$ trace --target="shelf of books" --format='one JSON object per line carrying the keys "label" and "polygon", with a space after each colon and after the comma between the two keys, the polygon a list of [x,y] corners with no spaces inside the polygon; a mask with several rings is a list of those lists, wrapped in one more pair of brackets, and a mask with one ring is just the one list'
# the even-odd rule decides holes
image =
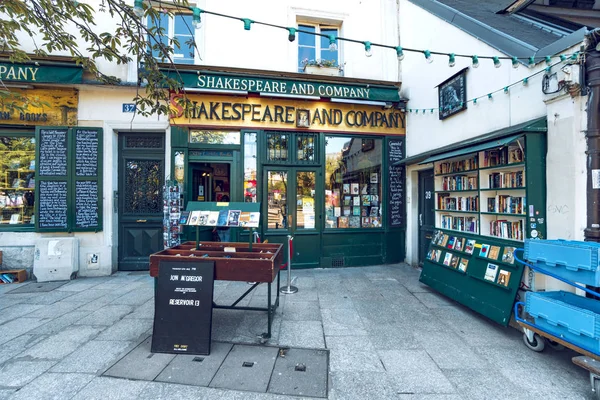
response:
{"label": "shelf of books", "polygon": [[491,147],[449,159],[434,162],[435,206],[435,230],[421,274],[421,281],[444,294],[501,324],[508,325],[514,301],[522,279],[523,267],[514,262],[513,252],[515,248],[521,248],[525,238],[545,238],[545,156],[546,148],[545,135],[535,132],[523,132],[522,136],[515,136],[514,140],[502,142],[501,146]]}

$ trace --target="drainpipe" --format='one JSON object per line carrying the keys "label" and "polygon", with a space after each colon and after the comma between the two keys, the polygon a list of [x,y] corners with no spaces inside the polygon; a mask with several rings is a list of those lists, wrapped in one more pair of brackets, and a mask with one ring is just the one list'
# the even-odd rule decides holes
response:
{"label": "drainpipe", "polygon": [[584,232],[585,241],[600,242],[600,50],[600,29],[596,29],[586,34],[587,45],[585,55],[585,61],[586,79],[588,86],[587,123],[586,138],[587,149],[586,153],[587,159],[587,226]]}

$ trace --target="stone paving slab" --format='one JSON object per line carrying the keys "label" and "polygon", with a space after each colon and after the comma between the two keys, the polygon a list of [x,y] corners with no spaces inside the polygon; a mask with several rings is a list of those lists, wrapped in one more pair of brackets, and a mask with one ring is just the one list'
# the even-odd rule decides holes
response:
{"label": "stone paving slab", "polygon": [[107,377],[96,377],[82,390],[78,394],[74,396],[72,400],[129,400],[138,398],[138,396],[148,384],[148,382],[119,379]]}
{"label": "stone paving slab", "polygon": [[153,327],[153,319],[122,319],[106,329],[95,339],[100,340],[113,340],[132,341],[136,341]]}
{"label": "stone paving slab", "polygon": [[323,350],[308,350],[288,349],[284,354],[280,351],[279,357],[277,357],[271,378],[268,388],[268,392],[285,395],[320,397],[327,397],[328,369],[328,352]]}
{"label": "stone paving slab", "polygon": [[211,382],[210,387],[259,392],[266,392],[278,352],[278,348],[268,347],[261,347],[241,345],[235,345],[229,353],[227,357]]}
{"label": "stone paving slab", "polygon": [[211,344],[210,355],[206,356],[182,355],[177,355],[161,373],[155,380],[167,383],[175,383],[198,386],[208,386],[234,345],[230,343],[214,342],[214,340]]}
{"label": "stone paving slab", "polygon": [[148,338],[139,345],[105,372],[104,375],[109,376],[130,379],[151,381],[155,379],[158,375],[176,356],[172,354],[156,353],[151,353],[151,338]]}
{"label": "stone paving slab", "polygon": [[12,294],[25,293],[34,293],[49,292],[54,290],[64,285],[70,281],[56,281],[54,282],[31,282],[21,286],[11,291]]}
{"label": "stone paving slab", "polygon": [[69,372],[90,373],[95,374],[107,367],[110,363],[127,349],[131,344],[130,342],[120,341],[97,341],[93,340],[78,349],[65,358],[53,368],[51,372]]}
{"label": "stone paving slab", "polygon": [[56,363],[55,361],[26,361],[11,361],[4,364],[0,369],[0,381],[2,386],[6,388],[17,388],[25,385],[44,373]]}
{"label": "stone paving slab", "polygon": [[69,399],[76,395],[81,390],[95,377],[91,374],[51,373],[44,373],[14,395],[10,400],[32,400],[36,399],[51,400],[60,400]]}

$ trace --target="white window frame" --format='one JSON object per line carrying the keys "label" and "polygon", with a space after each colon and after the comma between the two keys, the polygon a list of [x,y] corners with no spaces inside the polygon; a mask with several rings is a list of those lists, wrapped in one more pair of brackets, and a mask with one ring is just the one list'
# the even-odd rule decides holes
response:
{"label": "white window frame", "polygon": [[[166,31],[166,36],[168,39],[168,43],[170,46],[175,34],[175,16],[178,15],[192,15],[192,11],[188,12],[184,10],[180,10],[174,6],[167,3],[162,3],[162,8],[174,13],[175,15],[169,15],[168,24]],[[176,65],[178,60],[188,59],[186,61],[191,59],[191,63],[187,62],[184,64],[192,65],[196,64],[198,60],[198,55],[196,50],[194,47],[193,57],[187,57],[182,53],[177,53],[174,47],[173,61]],[[184,35],[177,35],[180,36],[185,36],[187,40],[180,41],[180,45],[185,45],[185,42],[191,37],[193,37],[196,47],[198,47],[197,38],[199,34],[198,30],[194,30],[193,26],[190,23],[190,27],[192,33]],[[153,7],[158,8],[159,6],[157,2],[152,2]],[[194,6],[191,3],[190,6]]]}
{"label": "white window frame", "polygon": [[[298,21],[298,29],[302,30],[302,26],[310,26],[315,27],[315,33],[319,34],[325,29],[336,29],[337,31],[336,36],[340,36],[341,29],[341,25],[322,24],[315,22],[310,22]],[[314,35],[315,45],[315,58],[320,60],[321,46],[321,36]],[[338,60],[336,60],[338,65],[339,66],[343,65],[342,60],[342,50],[339,39],[336,43],[338,48]],[[298,73],[300,70],[300,65],[301,61],[299,55],[299,48],[308,46],[301,46],[298,39],[296,55],[297,60],[296,64]]]}

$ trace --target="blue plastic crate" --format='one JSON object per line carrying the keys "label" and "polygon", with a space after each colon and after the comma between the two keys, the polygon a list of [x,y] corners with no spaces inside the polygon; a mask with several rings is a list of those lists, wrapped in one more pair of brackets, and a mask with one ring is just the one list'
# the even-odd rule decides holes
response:
{"label": "blue plastic crate", "polygon": [[600,256],[600,244],[592,242],[571,241],[563,240],[526,240],[525,243],[524,255],[525,259],[543,269],[560,276],[568,280],[594,286],[600,286],[600,270],[599,266]]}
{"label": "blue plastic crate", "polygon": [[553,292],[527,292],[525,309],[527,313],[533,317],[535,324],[551,334],[575,345],[589,349],[596,353],[600,353],[600,301],[588,298],[564,291],[557,291]]}

